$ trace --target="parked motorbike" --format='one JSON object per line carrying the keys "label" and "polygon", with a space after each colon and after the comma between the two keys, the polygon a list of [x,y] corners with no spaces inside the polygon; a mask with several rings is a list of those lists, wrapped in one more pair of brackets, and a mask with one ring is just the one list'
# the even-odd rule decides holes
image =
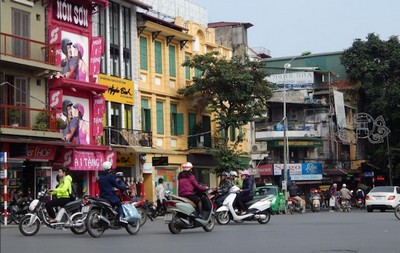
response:
{"label": "parked motorbike", "polygon": [[[4,224],[5,222],[4,208],[4,204],[2,203],[0,203],[0,223]],[[11,212],[11,206],[7,206],[7,224],[9,224],[13,222],[13,218],[11,214],[12,210]]]}
{"label": "parked motorbike", "polygon": [[10,204],[11,214],[12,220],[17,224],[19,224],[21,220],[29,211],[29,206],[33,199],[29,197],[22,197]]}
{"label": "parked motorbike", "polygon": [[38,198],[32,201],[29,206],[29,212],[21,220],[19,224],[19,229],[22,234],[26,236],[32,236],[36,234],[39,230],[42,224],[54,229],[61,229],[70,228],[74,234],[84,234],[86,231],[86,229],[84,221],[86,217],[81,211],[83,204],[83,200],[79,199],[68,203],[58,211],[56,218],[56,222],[52,223],[49,222],[50,217],[49,217],[45,207],[45,203],[49,200],[49,193],[47,189],[46,189],[38,193]]}
{"label": "parked motorbike", "polygon": [[270,221],[271,213],[270,204],[271,206],[271,198],[265,198],[257,200],[253,200],[245,204],[248,209],[247,213],[243,215],[240,215],[236,213],[234,205],[235,200],[240,190],[240,187],[233,185],[229,191],[229,195],[225,199],[222,206],[216,210],[216,216],[217,222],[221,225],[228,224],[230,220],[234,220],[236,222],[248,221],[252,221],[256,220],[261,224],[266,224]]}
{"label": "parked motorbike", "polygon": [[291,214],[296,213],[304,213],[304,210],[305,212],[303,205],[302,207],[300,202],[299,204],[298,202],[295,198],[291,197],[288,197],[288,199],[287,212]]}
{"label": "parked motorbike", "polygon": [[[140,220],[134,221],[130,221],[126,223],[120,222],[119,217],[118,210],[110,204],[108,200],[101,198],[97,198],[89,196],[86,196],[84,201],[91,204],[83,209],[85,215],[87,212],[86,225],[88,232],[92,237],[97,238],[101,237],[106,229],[111,229],[115,230],[118,229],[125,228],[129,234],[134,235],[138,233],[140,229]],[[132,200],[124,201],[122,199],[121,203],[132,203]]]}
{"label": "parked motorbike", "polygon": [[190,200],[186,198],[171,195],[170,200],[167,200],[166,203],[167,211],[164,216],[164,221],[168,226],[171,233],[176,234],[180,233],[182,229],[191,229],[201,227],[207,232],[212,231],[215,225],[215,219],[213,215],[212,203],[205,192],[200,192],[200,196],[202,203],[203,209],[201,212],[201,216],[199,216],[196,210],[196,205]]}
{"label": "parked motorbike", "polygon": [[320,207],[321,203],[320,204],[321,199],[320,195],[318,193],[314,193],[311,199],[312,204],[311,207],[312,211],[314,212],[318,212],[320,211]]}

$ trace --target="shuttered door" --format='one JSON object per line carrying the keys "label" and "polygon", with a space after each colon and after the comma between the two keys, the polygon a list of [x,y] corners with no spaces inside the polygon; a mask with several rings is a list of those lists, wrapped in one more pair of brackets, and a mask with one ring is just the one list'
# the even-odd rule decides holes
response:
{"label": "shuttered door", "polygon": [[[12,9],[12,23],[13,35],[16,35],[25,38],[30,38],[30,13],[26,12],[16,9]],[[17,38],[13,38],[12,43],[12,49],[13,55],[26,59],[30,59],[30,53],[29,42],[25,40]]]}

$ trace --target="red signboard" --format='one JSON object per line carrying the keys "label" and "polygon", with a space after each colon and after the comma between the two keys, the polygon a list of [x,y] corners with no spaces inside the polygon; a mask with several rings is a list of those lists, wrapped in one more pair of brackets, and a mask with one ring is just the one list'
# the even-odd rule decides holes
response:
{"label": "red signboard", "polygon": [[258,172],[260,175],[269,176],[273,175],[273,164],[262,164],[264,165],[259,165],[257,168]]}
{"label": "red signboard", "polygon": [[53,160],[55,156],[56,152],[56,147],[54,146],[44,145],[40,145],[28,144],[26,150],[26,156],[19,156],[14,158],[21,158],[29,160]]}
{"label": "red signboard", "polygon": [[102,169],[101,165],[105,160],[103,152],[95,151],[87,151],[69,150],[65,150],[65,151],[62,158],[62,162],[63,166],[68,167],[72,170],[76,170],[91,171],[100,170]]}

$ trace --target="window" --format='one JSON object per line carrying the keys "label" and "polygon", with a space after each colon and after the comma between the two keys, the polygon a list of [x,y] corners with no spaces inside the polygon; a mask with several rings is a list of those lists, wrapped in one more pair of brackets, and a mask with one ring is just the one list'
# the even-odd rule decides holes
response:
{"label": "window", "polygon": [[144,70],[148,70],[148,66],[147,45],[147,38],[142,36],[140,38],[140,69]]}
{"label": "window", "polygon": [[125,124],[124,128],[127,129],[133,129],[133,125],[132,112],[132,106],[128,105],[124,105],[125,112],[124,110],[125,116],[124,115],[125,120]]}
{"label": "window", "polygon": [[[191,78],[190,72],[190,68],[191,67],[187,66],[185,68],[185,76],[186,80],[190,80]],[[190,58],[187,54],[185,57],[185,61],[189,61],[190,59]]]}
{"label": "window", "polygon": [[161,42],[157,41],[154,42],[155,52],[155,72],[158,74],[162,74],[162,53]]}
{"label": "window", "polygon": [[141,119],[142,121],[142,131],[146,131],[150,132],[151,130],[151,112],[149,107],[149,103],[148,99],[142,99],[141,103],[142,111]]}
{"label": "window", "polygon": [[177,110],[177,106],[176,104],[172,104],[170,105],[171,117],[171,135],[173,135],[175,136],[183,134],[183,114],[179,113],[178,115]]}
{"label": "window", "polygon": [[124,73],[124,78],[129,79],[131,79],[131,70],[132,72],[131,65],[131,38],[130,34],[131,26],[130,17],[131,19],[130,10],[130,9],[125,7],[121,7],[123,8],[123,13],[122,11],[123,17],[123,26],[122,30],[123,36],[123,53]]}
{"label": "window", "polygon": [[111,2],[110,5],[110,57],[109,61],[110,65],[110,74],[116,76],[120,76],[120,51],[119,46],[120,48],[119,33],[120,28],[119,15],[119,5],[115,3]]}
{"label": "window", "polygon": [[163,102],[157,101],[156,104],[156,110],[157,128],[157,134],[164,134],[164,115]]}
{"label": "window", "polygon": [[[196,129],[196,114],[194,113],[188,113],[188,117],[189,135],[193,135],[197,134],[197,133],[202,130]],[[195,147],[197,146],[197,142],[198,136],[190,136],[188,140],[189,144],[188,142],[189,147]]]}
{"label": "window", "polygon": [[[12,9],[12,23],[13,35],[15,35],[26,38],[30,38],[30,13],[15,9]],[[22,58],[29,59],[30,57],[30,53],[29,42],[25,40],[17,38],[13,38],[12,41],[12,46],[13,44],[12,51],[14,56],[18,56]]]}
{"label": "window", "polygon": [[176,77],[176,47],[172,45],[169,45],[169,73],[170,77]]}
{"label": "window", "polygon": [[236,137],[235,139],[235,127],[234,126],[230,126],[230,131],[229,129],[230,133],[230,141],[233,141],[231,142],[235,141]]}
{"label": "window", "polygon": [[195,76],[196,78],[200,78],[202,73],[201,70],[200,70],[196,68],[195,71]]}

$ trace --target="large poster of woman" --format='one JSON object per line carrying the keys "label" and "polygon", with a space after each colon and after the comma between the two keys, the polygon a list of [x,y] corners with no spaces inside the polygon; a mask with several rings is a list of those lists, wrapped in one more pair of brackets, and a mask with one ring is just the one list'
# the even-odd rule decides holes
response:
{"label": "large poster of woman", "polygon": [[85,145],[90,144],[90,130],[89,117],[90,119],[89,110],[89,104],[88,99],[74,97],[68,96],[63,96],[63,103],[62,114],[61,118],[65,121],[65,128],[61,131],[63,131],[63,140],[66,142]]}

